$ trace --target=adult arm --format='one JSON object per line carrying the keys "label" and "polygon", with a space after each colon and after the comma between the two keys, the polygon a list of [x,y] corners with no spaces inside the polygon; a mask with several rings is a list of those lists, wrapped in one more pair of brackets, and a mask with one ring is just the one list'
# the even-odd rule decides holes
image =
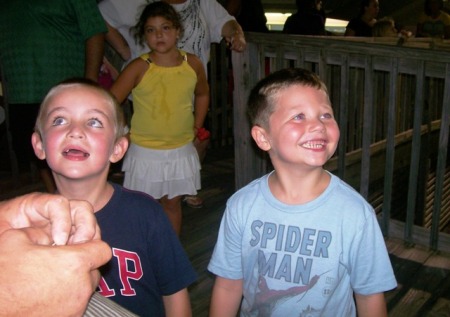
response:
{"label": "adult arm", "polygon": [[[27,229],[11,229],[4,232],[0,235],[0,278],[2,282],[0,289],[0,316],[81,316],[85,309],[92,294],[97,286],[100,275],[97,268],[107,262],[111,256],[111,251],[107,244],[98,239],[73,245],[61,246],[37,245],[38,241],[31,237],[49,238],[41,229],[33,228]],[[35,231],[30,235],[30,231]]]}
{"label": "adult arm", "polygon": [[62,196],[40,193],[32,193],[9,200],[0,202],[0,233],[10,229],[15,229],[29,227],[38,227],[46,230],[57,245],[63,245],[67,243],[77,243],[93,239],[100,239],[100,231],[95,218],[92,207],[88,202],[84,201],[69,200]]}
{"label": "adult arm", "polygon": [[239,13],[241,8],[241,0],[227,0],[225,5],[225,9],[227,10],[229,14],[236,17]]}
{"label": "adult arm", "polygon": [[191,317],[192,315],[190,301],[188,292],[186,288],[184,288],[176,293],[168,296],[163,296],[163,302],[165,310],[165,317]]}
{"label": "adult arm", "polygon": [[238,311],[242,297],[243,279],[236,280],[228,279],[217,276],[214,284],[212,293],[210,309],[210,317],[235,317]]}
{"label": "adult arm", "polygon": [[355,294],[355,299],[357,308],[358,316],[361,317],[387,317],[387,312],[385,300],[384,293],[377,293],[375,294],[367,295]]}
{"label": "adult arm", "polygon": [[97,82],[100,69],[103,59],[104,54],[104,50],[105,34],[99,33],[92,36],[86,40],[85,45],[85,77],[92,80]]}
{"label": "adult arm", "polygon": [[129,46],[125,39],[116,28],[112,27],[109,23],[106,22],[107,27],[108,31],[105,36],[106,41],[110,44],[113,49],[119,54],[124,61],[130,60],[131,56],[131,51]]}

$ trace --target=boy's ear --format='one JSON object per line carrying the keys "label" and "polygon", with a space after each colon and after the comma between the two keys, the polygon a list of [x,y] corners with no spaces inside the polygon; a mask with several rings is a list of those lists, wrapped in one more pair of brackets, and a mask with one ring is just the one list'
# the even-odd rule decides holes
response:
{"label": "boy's ear", "polygon": [[111,155],[109,159],[111,163],[115,163],[121,160],[125,154],[128,148],[129,143],[127,138],[126,137],[122,137],[121,136],[114,146],[113,152]]}
{"label": "boy's ear", "polygon": [[271,149],[271,146],[268,138],[267,131],[263,128],[259,126],[253,126],[251,130],[251,134],[253,138],[257,145],[261,150],[268,151]]}
{"label": "boy's ear", "polygon": [[34,132],[33,132],[31,140],[35,155],[40,159],[43,160],[46,158],[45,150],[43,144],[41,137],[38,133]]}

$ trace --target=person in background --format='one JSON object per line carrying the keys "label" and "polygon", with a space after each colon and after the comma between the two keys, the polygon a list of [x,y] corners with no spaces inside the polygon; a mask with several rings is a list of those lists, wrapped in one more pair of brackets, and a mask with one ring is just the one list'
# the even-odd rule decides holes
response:
{"label": "person in background", "polygon": [[416,37],[428,37],[446,39],[450,39],[450,15],[443,11],[444,5],[442,0],[425,0],[424,7],[424,11],[419,17],[417,25],[416,33]]}
{"label": "person in background", "polygon": [[379,4],[378,0],[361,0],[360,4],[360,8],[358,16],[350,20],[346,28],[344,36],[368,37],[372,37],[372,29],[378,15],[379,11]]}
{"label": "person in background", "polygon": [[46,159],[52,171],[59,193],[69,199],[84,199],[92,205],[102,234],[102,239],[110,245],[114,257],[101,270],[102,277],[99,284],[99,293],[140,316],[191,316],[187,286],[196,279],[196,275],[166,215],[158,202],[144,193],[128,190],[119,185],[107,181],[110,163],[116,162],[122,158],[128,146],[128,140],[125,136],[125,122],[122,110],[113,96],[97,84],[91,81],[78,79],[64,82],[51,89],[42,103],[36,122],[36,131],[32,136],[32,142],[36,155],[41,159]]}
{"label": "person in background", "polygon": [[234,16],[239,24],[245,32],[261,32],[265,33],[269,32],[266,24],[267,20],[261,0],[227,0],[225,4],[226,9],[230,15]]}
{"label": "person in background", "polygon": [[176,233],[180,235],[182,218],[181,198],[185,195],[195,195],[200,187],[200,163],[193,142],[203,127],[209,104],[209,89],[204,68],[200,59],[177,48],[177,40],[182,37],[183,30],[179,15],[172,6],[164,2],[154,2],[145,7],[136,26],[136,31],[149,48],[150,52],[132,61],[121,73],[110,90],[121,103],[131,91],[134,103],[134,113],[132,118],[130,135],[131,145],[123,163],[123,171],[125,171],[124,187],[145,192],[159,200],[167,214]]}
{"label": "person in background", "polygon": [[210,310],[210,317],[235,317],[240,307],[241,316],[292,316],[295,311],[299,315],[363,317],[387,317],[387,310],[383,292],[396,287],[396,282],[384,240],[373,208],[363,197],[347,184],[323,168],[336,151],[340,134],[325,84],[312,72],[302,69],[284,69],[275,72],[260,81],[251,91],[248,102],[248,112],[252,123],[251,134],[258,147],[269,154],[274,170],[241,189],[229,199],[221,222],[217,242],[207,269],[217,276],[213,288]]}
{"label": "person in background", "polygon": [[283,33],[295,34],[302,35],[326,35],[325,26],[325,20],[323,15],[321,14],[322,10],[322,0],[296,0],[297,12],[287,18],[283,28]]}
{"label": "person in background", "polygon": [[[224,38],[230,50],[241,52],[245,50],[246,46],[244,34],[241,27],[234,17],[230,15],[220,3],[215,0],[163,0],[173,6],[180,15],[184,31],[183,36],[178,40],[177,47],[185,52],[193,54],[200,58],[207,74],[208,64],[210,57],[211,43],[218,43]],[[105,38],[117,52],[130,52],[121,54],[125,59],[129,55],[128,63],[148,51],[148,46],[140,44],[139,39],[135,39],[132,29],[137,23],[139,16],[147,2],[154,2],[159,0],[132,0],[128,1],[114,0],[102,0],[99,4],[99,8],[110,29]],[[210,139],[206,138],[202,140],[195,138],[194,144],[201,162],[205,158]],[[198,195],[185,195],[182,201],[192,208],[203,208],[203,201]]]}
{"label": "person in background", "polygon": [[18,163],[20,171],[30,171],[30,163],[36,164],[48,192],[54,192],[55,186],[50,171],[44,162],[37,161],[34,155],[30,140],[39,106],[47,91],[57,83],[69,77],[84,77],[97,81],[104,50],[104,36],[107,30],[104,22],[95,1],[87,0],[36,1],[32,0],[15,0],[13,1],[1,1],[0,10],[0,62],[5,78],[4,83],[6,88],[9,107],[10,132],[12,137],[13,147]]}
{"label": "person in background", "polygon": [[100,240],[100,232],[90,204],[84,201],[69,200],[61,196],[41,193],[33,193],[0,202],[0,276],[2,283],[0,290],[0,316],[81,316],[87,307],[89,299],[97,286],[100,276],[98,268],[111,259],[111,250],[107,244]]}
{"label": "person in background", "polygon": [[396,29],[395,22],[392,18],[389,17],[385,17],[380,19],[374,24],[372,32],[374,37],[398,37],[398,30]]}

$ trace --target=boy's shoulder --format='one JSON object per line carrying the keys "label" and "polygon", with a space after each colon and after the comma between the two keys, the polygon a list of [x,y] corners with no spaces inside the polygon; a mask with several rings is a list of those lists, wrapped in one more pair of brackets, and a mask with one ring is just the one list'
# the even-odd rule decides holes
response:
{"label": "boy's shoulder", "polygon": [[122,205],[131,206],[141,205],[145,206],[156,207],[159,209],[160,205],[153,197],[143,192],[128,189],[116,183],[111,183],[114,189],[114,194],[110,201],[114,203],[118,203]]}
{"label": "boy's shoulder", "polygon": [[227,205],[232,204],[248,203],[255,200],[259,197],[263,195],[261,190],[263,185],[267,184],[267,179],[270,173],[263,176],[252,181],[248,184],[236,191],[228,200]]}

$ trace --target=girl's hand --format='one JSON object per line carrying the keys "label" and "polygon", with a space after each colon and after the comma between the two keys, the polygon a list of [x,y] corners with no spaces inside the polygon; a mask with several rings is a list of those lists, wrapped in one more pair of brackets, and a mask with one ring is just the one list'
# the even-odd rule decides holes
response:
{"label": "girl's hand", "polygon": [[203,126],[202,128],[194,128],[195,133],[195,137],[200,141],[202,141],[206,140],[210,138],[210,131],[206,130]]}

